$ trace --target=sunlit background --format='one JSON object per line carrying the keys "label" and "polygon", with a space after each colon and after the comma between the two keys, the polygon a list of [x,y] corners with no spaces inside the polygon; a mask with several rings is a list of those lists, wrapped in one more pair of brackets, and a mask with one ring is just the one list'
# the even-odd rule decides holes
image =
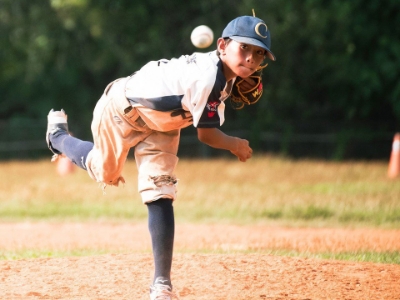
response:
{"label": "sunlit background", "polygon": [[[312,0],[300,1],[278,0],[210,0],[206,1],[188,0],[184,1],[78,0],[0,0],[0,159],[29,159],[49,156],[45,141],[46,115],[51,108],[64,108],[69,115],[70,129],[75,136],[91,140],[90,127],[91,115],[95,104],[107,84],[116,78],[129,75],[150,60],[175,57],[197,51],[213,51],[216,43],[206,49],[197,49],[190,43],[190,34],[193,28],[203,24],[211,27],[217,39],[227,23],[239,15],[252,15],[252,10],[267,23],[272,35],[272,49],[278,60],[270,63],[263,73],[264,96],[257,104],[239,111],[227,107],[223,130],[249,139],[255,152],[281,154],[294,157],[312,157],[333,160],[358,159],[371,159],[388,160],[393,136],[400,128],[400,17],[400,3],[396,0],[338,0],[332,1]],[[179,156],[206,157],[224,155],[222,151],[212,150],[196,141],[193,128],[187,128],[183,133]]]}

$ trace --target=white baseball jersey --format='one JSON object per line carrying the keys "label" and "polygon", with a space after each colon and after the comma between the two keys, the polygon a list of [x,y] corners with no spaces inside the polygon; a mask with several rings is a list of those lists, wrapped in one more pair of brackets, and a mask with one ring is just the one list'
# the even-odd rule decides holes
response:
{"label": "white baseball jersey", "polygon": [[212,128],[221,126],[224,121],[224,112],[225,106],[224,102],[228,97],[232,89],[233,79],[227,83],[222,71],[222,63],[217,55],[216,51],[205,53],[195,53],[191,55],[184,55],[178,58],[174,58],[169,60],[165,59],[149,62],[131,76],[126,86],[126,97],[134,107],[145,107],[159,113],[161,124],[164,117],[169,115],[174,116],[180,113],[186,114],[190,113],[193,125],[200,128]]}

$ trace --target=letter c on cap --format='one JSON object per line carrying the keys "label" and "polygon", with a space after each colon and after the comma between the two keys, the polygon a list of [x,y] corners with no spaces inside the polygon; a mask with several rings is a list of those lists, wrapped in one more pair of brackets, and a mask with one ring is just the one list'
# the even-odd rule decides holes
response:
{"label": "letter c on cap", "polygon": [[265,36],[261,34],[259,29],[261,25],[262,26],[265,26],[265,31],[267,32],[268,30],[267,25],[264,23],[261,22],[259,23],[255,26],[255,31],[257,34],[258,35],[263,38],[267,38],[267,35],[265,35]]}

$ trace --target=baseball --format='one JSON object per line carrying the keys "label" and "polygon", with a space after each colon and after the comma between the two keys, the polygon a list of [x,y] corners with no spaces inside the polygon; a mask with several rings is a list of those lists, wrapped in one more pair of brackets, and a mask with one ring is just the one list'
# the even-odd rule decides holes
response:
{"label": "baseball", "polygon": [[214,38],[213,32],[208,26],[204,25],[197,26],[199,27],[194,28],[191,34],[191,40],[194,46],[198,48],[205,48],[209,47],[212,43]]}

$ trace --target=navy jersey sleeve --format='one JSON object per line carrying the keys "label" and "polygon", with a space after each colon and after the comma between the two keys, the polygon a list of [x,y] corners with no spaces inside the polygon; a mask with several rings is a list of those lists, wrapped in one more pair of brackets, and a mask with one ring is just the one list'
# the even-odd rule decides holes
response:
{"label": "navy jersey sleeve", "polygon": [[202,115],[197,126],[199,128],[211,128],[220,127],[220,118],[218,112],[218,108],[222,101],[218,100],[209,99],[209,101],[207,102]]}
{"label": "navy jersey sleeve", "polygon": [[216,76],[215,82],[212,90],[208,98],[202,114],[200,118],[199,122],[197,126],[199,128],[215,128],[221,126],[220,113],[219,115],[218,110],[221,104],[224,106],[224,103],[220,100],[221,96],[221,92],[222,92],[225,86],[226,82],[224,75],[223,75],[221,66],[218,66],[218,70]]}

